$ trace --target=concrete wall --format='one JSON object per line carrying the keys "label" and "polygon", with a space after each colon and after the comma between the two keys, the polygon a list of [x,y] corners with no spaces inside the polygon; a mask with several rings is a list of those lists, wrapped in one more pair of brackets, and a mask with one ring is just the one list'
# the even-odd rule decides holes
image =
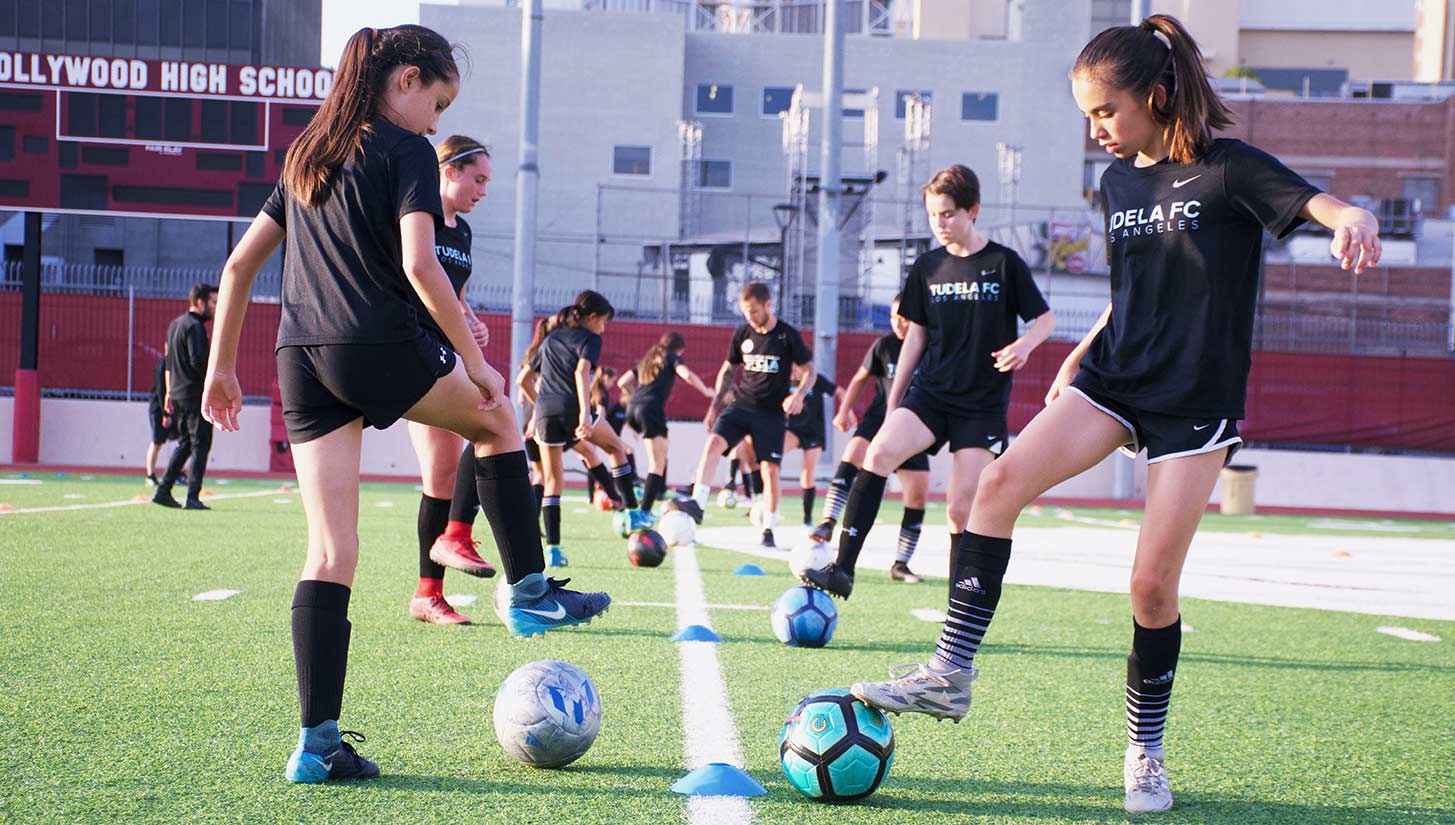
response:
{"label": "concrete wall", "polygon": [[1412,80],[1414,61],[1414,35],[1412,31],[1269,31],[1244,29],[1241,34],[1239,45],[1239,63],[1253,67],[1288,68],[1347,68],[1351,80]]}

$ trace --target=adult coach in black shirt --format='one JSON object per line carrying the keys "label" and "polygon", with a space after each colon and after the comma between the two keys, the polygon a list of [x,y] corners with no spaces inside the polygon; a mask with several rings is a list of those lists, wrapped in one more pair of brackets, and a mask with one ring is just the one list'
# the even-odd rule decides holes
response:
{"label": "adult coach in black shirt", "polygon": [[[205,323],[212,320],[217,306],[217,287],[199,283],[190,290],[188,311],[171,322],[167,332],[165,413],[171,416],[178,434],[178,444],[152,498],[153,503],[167,507],[194,510],[209,510],[199,498],[213,435],[213,425],[202,416],[203,387],[208,367],[209,343]],[[172,488],[190,457],[185,504],[179,504],[172,495]]]}
{"label": "adult coach in black shirt", "polygon": [[[699,524],[711,492],[710,485],[721,455],[746,437],[751,437],[765,482],[766,509],[761,545],[768,548],[775,547],[773,534],[781,491],[780,469],[786,428],[786,416],[798,414],[817,374],[812,367],[812,355],[796,328],[774,317],[769,287],[761,282],[750,282],[741,289],[739,307],[747,322],[734,333],[726,358],[717,374],[714,400],[705,419],[710,435],[701,455],[690,502],[684,502],[684,508]],[[803,380],[791,390],[791,372],[795,364],[802,369]],[[736,399],[724,409],[722,400],[731,387]],[[735,388],[732,379],[739,366],[744,371]]]}

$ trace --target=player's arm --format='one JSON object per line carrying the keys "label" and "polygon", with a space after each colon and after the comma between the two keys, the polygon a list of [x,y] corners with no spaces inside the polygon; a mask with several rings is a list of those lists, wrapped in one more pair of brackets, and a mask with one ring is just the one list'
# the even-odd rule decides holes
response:
{"label": "player's arm", "polygon": [[1025,333],[1007,346],[992,353],[996,369],[1001,372],[1008,372],[1018,370],[1024,366],[1033,350],[1050,337],[1055,327],[1055,313],[1048,310],[1035,319]]}
{"label": "player's arm", "polygon": [[1348,270],[1352,267],[1355,274],[1362,274],[1364,269],[1377,265],[1382,251],[1377,218],[1369,211],[1349,204],[1327,193],[1320,193],[1309,200],[1300,211],[1300,216],[1335,231],[1330,250],[1334,258],[1340,259],[1341,269]]}
{"label": "player's arm", "polygon": [[1047,406],[1056,399],[1064,388],[1070,384],[1079,369],[1080,362],[1097,336],[1108,323],[1112,309],[1110,302],[1097,321],[1079,343],[1072,349],[1063,362],[1044,399]]}
{"label": "player's arm", "polygon": [[713,393],[705,420],[709,430],[722,409],[726,397],[731,387],[731,380],[736,368],[734,364],[725,360],[722,364],[716,377]]}
{"label": "player's arm", "polygon": [[629,369],[620,375],[617,381],[617,387],[624,394],[630,394],[638,385],[635,369]]}
{"label": "player's arm", "polygon": [[702,393],[707,398],[712,399],[716,397],[714,391],[705,384],[696,373],[684,364],[679,362],[675,369],[677,376],[686,382],[695,389]]}
{"label": "player's arm", "polygon": [[895,374],[886,403],[886,417],[898,407],[908,389],[919,361],[922,357],[927,345],[927,332],[924,326],[915,322],[910,322],[897,363]]}
{"label": "player's arm", "polygon": [[516,384],[520,391],[520,395],[533,405],[537,403],[538,394],[537,387],[537,373],[528,364],[522,366],[516,377]]}
{"label": "player's arm", "polygon": [[841,432],[846,432],[853,426],[850,422],[853,409],[864,387],[872,378],[868,370],[861,366],[851,379],[847,387],[836,392],[836,398],[839,404],[833,420],[833,426]]}
{"label": "player's arm", "polygon": [[253,282],[266,261],[282,242],[285,236],[284,228],[266,214],[258,214],[228,258],[220,278],[218,302],[214,318],[214,329],[203,395],[203,416],[225,432],[238,430],[238,414],[242,407],[242,392],[236,376],[236,363],[241,331]]}
{"label": "player's arm", "polygon": [[473,308],[465,297],[463,285],[458,295],[460,307],[468,328],[477,345],[481,348],[482,354],[489,341],[489,333],[488,328],[475,312]]}
{"label": "player's arm", "polygon": [[817,381],[818,376],[811,357],[807,362],[796,366],[802,371],[802,377],[795,389],[783,402],[783,408],[786,414],[791,416],[801,414],[804,399]]}

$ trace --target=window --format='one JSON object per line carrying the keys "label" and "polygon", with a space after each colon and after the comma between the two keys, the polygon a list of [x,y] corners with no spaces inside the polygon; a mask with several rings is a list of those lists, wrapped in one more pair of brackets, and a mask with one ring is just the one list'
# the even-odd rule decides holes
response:
{"label": "window", "polygon": [[94,249],[94,263],[96,266],[115,267],[119,267],[124,266],[124,250],[111,248],[102,248],[98,247]]}
{"label": "window", "polygon": [[613,149],[613,175],[651,176],[651,155],[652,151],[650,146],[630,145],[615,145]]}
{"label": "window", "polygon": [[1401,197],[1418,202],[1418,208],[1422,214],[1432,214],[1440,211],[1440,206],[1438,198],[1439,186],[1439,180],[1437,176],[1417,175],[1403,177]]}
{"label": "window", "polygon": [[720,115],[730,115],[734,113],[733,86],[707,83],[697,84],[695,112],[699,114]]}
{"label": "window", "polygon": [[918,91],[910,91],[900,90],[895,92],[895,117],[898,119],[904,119],[906,115],[907,100],[917,94],[927,103],[932,101],[932,92],[926,90]]}
{"label": "window", "polygon": [[962,108],[961,117],[962,121],[996,121],[998,117],[998,93],[990,92],[964,92],[962,96]]}
{"label": "window", "polygon": [[792,98],[795,91],[794,87],[764,87],[761,114],[767,117],[776,117],[781,113],[790,111]]}
{"label": "window", "polygon": [[[862,119],[865,114],[864,110],[860,108],[846,108],[842,108],[842,117],[849,119]],[[844,95],[863,95],[867,94],[867,89],[861,88],[844,89]]]}
{"label": "window", "polygon": [[697,186],[702,189],[730,189],[732,184],[732,166],[731,161],[723,160],[704,160],[700,162]]}

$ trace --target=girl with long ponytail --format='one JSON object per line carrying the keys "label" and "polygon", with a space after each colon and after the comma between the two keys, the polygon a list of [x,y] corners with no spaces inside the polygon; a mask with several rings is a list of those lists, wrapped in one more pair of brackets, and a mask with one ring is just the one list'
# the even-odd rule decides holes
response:
{"label": "girl with long ponytail", "polygon": [[627,405],[627,424],[646,441],[649,467],[641,504],[642,509],[650,513],[655,503],[665,493],[668,446],[668,427],[665,407],[675,382],[679,377],[710,400],[715,394],[683,361],[682,354],[686,348],[686,341],[679,332],[671,331],[663,334],[657,343],[647,351],[636,367],[625,372],[618,381],[618,386],[631,397]]}

